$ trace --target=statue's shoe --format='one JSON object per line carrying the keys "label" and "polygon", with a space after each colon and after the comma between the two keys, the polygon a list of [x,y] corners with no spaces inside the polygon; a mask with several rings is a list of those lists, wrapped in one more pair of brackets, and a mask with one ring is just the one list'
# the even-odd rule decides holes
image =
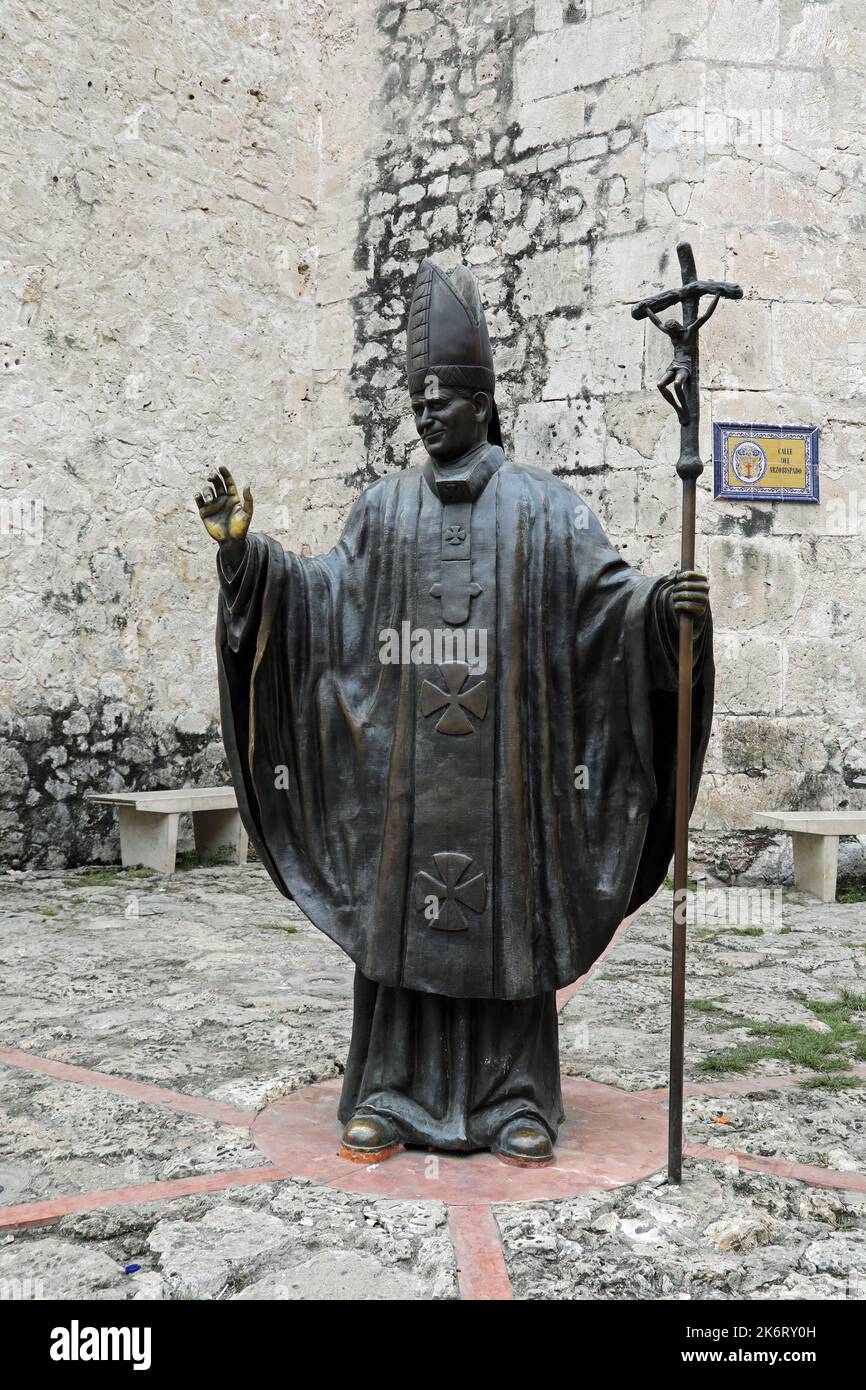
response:
{"label": "statue's shoe", "polygon": [[554,1148],[548,1132],[540,1122],[529,1117],[521,1117],[505,1124],[500,1132],[492,1150],[501,1161],[518,1166],[542,1166],[552,1163],[554,1159]]}
{"label": "statue's shoe", "polygon": [[342,1136],[341,1156],[357,1163],[371,1163],[380,1162],[398,1152],[402,1147],[395,1127],[388,1119],[375,1115],[361,1114],[353,1117],[344,1128]]}

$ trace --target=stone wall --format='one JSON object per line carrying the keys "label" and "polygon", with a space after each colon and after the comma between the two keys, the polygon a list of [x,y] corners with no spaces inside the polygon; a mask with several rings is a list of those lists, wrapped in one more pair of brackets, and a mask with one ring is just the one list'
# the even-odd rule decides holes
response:
{"label": "stone wall", "polygon": [[[749,833],[755,809],[864,806],[866,783],[866,590],[862,562],[866,509],[864,473],[866,200],[862,175],[866,41],[856,0],[812,4],[794,0],[720,0],[684,5],[677,0],[504,3],[383,6],[379,24],[390,39],[385,87],[389,140],[370,188],[357,263],[375,270],[358,301],[358,336],[354,380],[365,437],[365,479],[417,456],[401,376],[402,312],[417,257],[430,248],[445,265],[465,258],[482,281],[494,342],[506,444],[517,458],[567,476],[586,497],[627,559],[648,572],[665,572],[678,557],[677,423],[653,387],[671,352],[655,329],[634,324],[625,303],[680,279],[674,245],[687,235],[704,275],[741,281],[747,299],[721,308],[704,332],[704,458],[710,460],[713,419],[821,426],[822,505],[713,502],[709,468],[701,484],[698,557],[713,585],[719,665],[718,715],[694,827],[695,850],[722,872],[777,868],[788,841]],[[854,845],[843,862],[864,867]]]}
{"label": "stone wall", "polygon": [[[314,0],[263,0],[257,14],[239,0],[190,0],[190,4],[117,0],[92,8],[67,1],[37,8],[13,3],[4,22],[7,59],[0,166],[7,196],[0,259],[2,474],[0,478],[0,557],[4,579],[0,648],[0,857],[7,862],[58,863],[117,857],[113,814],[88,812],[81,800],[84,791],[225,781],[214,664],[215,554],[191,501],[207,473],[223,463],[263,486],[262,527],[277,529],[280,502],[304,478],[310,501],[319,500],[310,469],[320,316],[317,282],[330,222],[321,216],[325,180],[345,161],[341,200],[362,167],[349,141],[323,159],[324,73],[347,41],[340,13]],[[290,542],[303,539],[300,515]]]}
{"label": "stone wall", "polygon": [[332,544],[351,501],[370,479],[418,458],[403,379],[403,320],[416,262],[428,251],[447,267],[464,258],[480,277],[494,342],[505,443],[517,459],[550,468],[582,491],[627,559],[648,572],[666,571],[678,555],[677,424],[654,390],[668,343],[632,321],[625,303],[678,278],[675,241],[687,234],[704,275],[740,280],[747,299],[721,307],[704,334],[705,458],[713,418],[820,425],[822,430],[822,505],[713,503],[708,471],[701,485],[699,557],[713,582],[719,661],[718,719],[695,823],[695,847],[724,871],[771,867],[778,851],[748,829],[757,808],[863,805],[866,776],[863,537],[866,506],[863,459],[866,258],[862,90],[866,64],[857,0],[628,0],[399,4],[259,0],[259,16],[237,2],[105,6],[83,26],[66,0],[47,19],[16,5],[6,35],[18,55],[7,90],[3,159],[13,221],[3,262],[5,499],[42,498],[45,536],[37,546],[6,525],[0,552],[9,562],[0,691],[11,737],[2,783],[7,858],[70,860],[116,854],[109,818],[84,818],[78,799],[87,787],[160,785],[222,776],[212,651],[213,555],[188,499],[205,469],[227,462],[254,487],[257,526],[307,554]]}

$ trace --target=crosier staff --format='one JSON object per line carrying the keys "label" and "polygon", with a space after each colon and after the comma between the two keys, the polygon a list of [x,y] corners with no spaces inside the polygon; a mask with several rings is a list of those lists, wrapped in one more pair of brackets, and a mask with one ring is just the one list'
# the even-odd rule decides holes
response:
{"label": "crosier staff", "polygon": [[[683,285],[640,300],[632,310],[634,320],[648,319],[671,338],[675,348],[673,361],[658,383],[658,389],[677,412],[681,429],[680,456],[676,467],[683,484],[680,579],[699,580],[695,571],[696,481],[704,469],[699,452],[700,401],[699,396],[699,329],[716,309],[720,298],[740,299],[744,293],[738,284],[698,281],[692,247],[685,240],[676,246]],[[668,1180],[681,1182],[686,935],[694,617],[684,603],[679,610],[677,729],[675,802],[675,856],[672,942],[668,1156]],[[658,313],[680,303],[683,320],[660,321]],[[701,297],[712,296],[712,302],[702,316],[699,312]]]}

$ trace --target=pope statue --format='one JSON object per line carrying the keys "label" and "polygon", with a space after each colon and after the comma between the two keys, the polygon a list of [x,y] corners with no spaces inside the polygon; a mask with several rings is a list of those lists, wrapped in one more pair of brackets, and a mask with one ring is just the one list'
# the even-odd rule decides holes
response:
{"label": "pope statue", "polygon": [[526,1165],[550,1162],[562,1117],[555,994],[592,966],[625,916],[655,894],[672,854],[678,623],[681,613],[694,617],[692,801],[697,789],[711,721],[713,674],[707,580],[697,570],[646,579],[622,560],[579,495],[551,473],[507,456],[502,446],[491,349],[477,282],[466,266],[447,274],[425,258],[414,283],[407,328],[408,389],[425,460],[379,479],[356,499],[339,542],[322,557],[301,557],[249,530],[253,500],[222,467],[196,499],[204,525],[219,546],[217,648],[224,741],[244,825],[275,884],[355,962],[354,1021],[340,1104],[344,1154],[359,1161],[378,1161],[402,1143],[440,1150],[492,1149],[503,1160]]}

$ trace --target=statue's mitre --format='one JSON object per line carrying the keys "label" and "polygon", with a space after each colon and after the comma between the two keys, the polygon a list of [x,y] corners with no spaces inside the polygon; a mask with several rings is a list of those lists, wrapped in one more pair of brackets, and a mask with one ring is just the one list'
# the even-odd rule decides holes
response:
{"label": "statue's mitre", "polygon": [[410,394],[422,392],[427,376],[433,375],[440,384],[494,393],[495,378],[491,348],[477,281],[470,268],[460,265],[448,275],[426,257],[420,264],[411,298],[407,329],[407,368]]}

